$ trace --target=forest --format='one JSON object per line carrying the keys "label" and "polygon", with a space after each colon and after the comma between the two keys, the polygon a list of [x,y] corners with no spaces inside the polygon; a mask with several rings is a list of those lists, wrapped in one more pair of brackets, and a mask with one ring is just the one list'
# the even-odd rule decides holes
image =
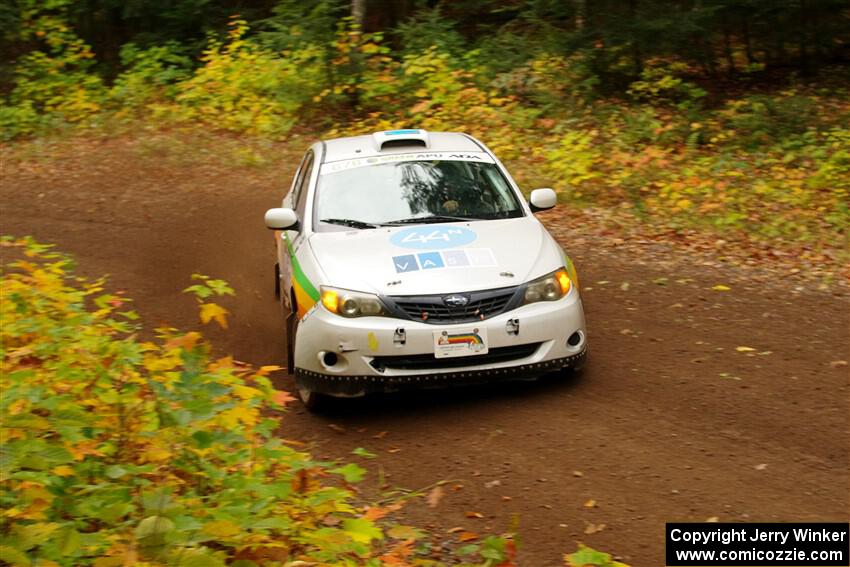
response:
{"label": "forest", "polygon": [[[4,236],[0,387],[0,565],[237,565],[537,566],[544,560],[575,567],[658,563],[664,521],[746,521],[752,517],[834,519],[846,486],[847,418],[835,393],[846,387],[847,325],[839,320],[850,275],[850,3],[838,0],[0,0],[0,139]],[[583,383],[511,393],[398,403],[401,410],[367,404],[364,415],[306,418],[291,409],[273,290],[260,275],[261,212],[278,200],[309,141],[398,128],[468,132],[485,142],[513,173],[521,189],[555,188],[561,207],[540,216],[589,276],[583,287],[598,356]],[[415,489],[399,486],[445,455],[421,458],[409,446],[424,439],[442,451],[443,431],[460,428],[445,475]],[[558,471],[487,477],[525,449],[541,456],[566,438],[578,448],[559,452]],[[683,445],[666,438],[670,415]],[[385,461],[400,471],[391,482],[383,475]],[[810,335],[787,332],[790,320]],[[173,297],[185,285],[186,307]]]}
{"label": "forest", "polygon": [[393,2],[320,0],[314,2],[114,1],[5,1],[0,10],[3,31],[0,124],[4,139],[139,120],[163,124],[206,124],[210,128],[279,139],[293,132],[340,134],[409,126],[466,131],[482,137],[506,162],[516,162],[520,184],[549,183],[567,200],[606,207],[669,230],[714,230],[750,242],[801,243],[818,253],[834,254],[848,227],[848,42],[850,10],[843,0],[634,0]]}

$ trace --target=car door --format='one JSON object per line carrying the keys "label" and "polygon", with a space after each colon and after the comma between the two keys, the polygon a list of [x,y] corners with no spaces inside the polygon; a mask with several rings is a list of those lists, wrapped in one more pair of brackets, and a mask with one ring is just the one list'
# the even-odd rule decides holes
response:
{"label": "car door", "polygon": [[291,298],[289,294],[292,288],[293,264],[295,257],[305,238],[304,219],[308,191],[315,159],[313,151],[309,150],[305,155],[294,182],[291,192],[284,201],[284,205],[295,209],[299,222],[295,230],[282,231],[280,245],[279,259],[282,282],[281,288],[285,296],[286,305],[292,309]]}

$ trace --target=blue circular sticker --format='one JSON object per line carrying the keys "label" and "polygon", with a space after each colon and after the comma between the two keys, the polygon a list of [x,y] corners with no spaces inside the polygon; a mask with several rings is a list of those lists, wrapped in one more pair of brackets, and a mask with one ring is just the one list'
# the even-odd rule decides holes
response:
{"label": "blue circular sticker", "polygon": [[402,230],[396,233],[391,237],[390,242],[395,245],[404,248],[430,250],[450,248],[466,245],[474,241],[477,237],[476,233],[466,228],[451,226],[430,226],[415,227]]}

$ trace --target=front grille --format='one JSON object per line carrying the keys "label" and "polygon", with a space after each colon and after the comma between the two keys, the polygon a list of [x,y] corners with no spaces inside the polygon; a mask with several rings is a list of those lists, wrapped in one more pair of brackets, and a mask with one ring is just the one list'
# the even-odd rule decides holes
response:
{"label": "front grille", "polygon": [[485,291],[469,292],[470,300],[467,305],[459,307],[446,306],[443,299],[447,294],[416,296],[388,296],[395,315],[432,324],[443,324],[479,321],[499,314],[515,306],[518,287],[511,287]]}
{"label": "front grille", "polygon": [[437,358],[432,354],[389,356],[379,356],[374,358],[370,364],[377,370],[382,371],[389,369],[418,370],[429,370],[481,365],[512,361],[530,356],[537,350],[541,343],[531,343],[490,349],[488,353],[481,355],[445,358]]}

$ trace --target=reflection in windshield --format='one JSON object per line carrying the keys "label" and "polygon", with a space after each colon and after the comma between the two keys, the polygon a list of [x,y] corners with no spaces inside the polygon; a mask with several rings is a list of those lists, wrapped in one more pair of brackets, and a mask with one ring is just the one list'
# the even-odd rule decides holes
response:
{"label": "reflection in windshield", "polygon": [[467,217],[473,219],[509,218],[523,215],[520,205],[512,190],[494,164],[463,161],[440,160],[436,161],[410,161],[387,163],[322,174],[317,191],[315,219],[344,218],[377,225],[404,219],[423,217],[444,216]]}

